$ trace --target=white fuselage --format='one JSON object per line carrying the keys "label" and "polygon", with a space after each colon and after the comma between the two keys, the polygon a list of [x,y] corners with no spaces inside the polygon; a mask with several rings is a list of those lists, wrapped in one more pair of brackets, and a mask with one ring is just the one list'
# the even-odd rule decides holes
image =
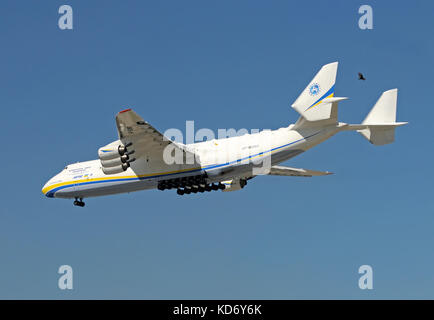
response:
{"label": "white fuselage", "polygon": [[305,128],[295,131],[292,124],[289,127],[279,129],[223,139],[214,140],[187,145],[188,149],[198,156],[200,165],[166,164],[161,156],[155,157],[151,154],[147,157],[135,162],[125,172],[107,175],[102,171],[100,160],[85,161],[69,165],[45,184],[42,191],[47,197],[66,198],[85,198],[157,188],[158,181],[201,174],[206,176],[207,183],[219,182],[231,179],[248,178],[256,175],[253,168],[264,167],[266,157],[274,165],[287,160],[326,140],[339,131],[339,126],[335,125]]}

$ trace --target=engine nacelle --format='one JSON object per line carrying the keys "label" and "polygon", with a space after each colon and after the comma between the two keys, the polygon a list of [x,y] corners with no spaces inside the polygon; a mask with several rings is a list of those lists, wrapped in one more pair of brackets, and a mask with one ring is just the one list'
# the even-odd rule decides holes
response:
{"label": "engine nacelle", "polygon": [[110,160],[119,157],[119,154],[117,148],[109,148],[103,147],[98,150],[98,156],[100,160]]}
{"label": "engine nacelle", "polygon": [[[128,151],[128,147],[132,146],[132,143],[131,142],[125,145],[119,145],[118,148],[118,152],[120,156],[121,154],[121,156],[127,153]],[[133,150],[132,152],[134,152]]]}
{"label": "engine nacelle", "polygon": [[120,164],[119,166],[111,167],[102,167],[102,171],[106,174],[108,175],[111,174],[115,174],[120,173],[124,171],[123,167]]}
{"label": "engine nacelle", "polygon": [[101,165],[104,167],[112,167],[122,165],[123,163],[127,163],[130,159],[129,155],[125,154],[123,156],[117,157],[113,159],[107,160],[101,160]]}
{"label": "engine nacelle", "polygon": [[248,182],[244,179],[235,179],[231,180],[224,181],[220,182],[225,186],[225,189],[221,191],[225,192],[241,190],[247,183]]}
{"label": "engine nacelle", "polygon": [[130,158],[130,155],[134,153],[134,150],[130,150],[132,145],[131,142],[124,145],[119,141],[115,141],[103,147],[98,150],[98,154],[102,167],[102,171],[106,174],[113,174],[120,173],[127,170],[130,166],[131,162],[135,161],[135,158]]}

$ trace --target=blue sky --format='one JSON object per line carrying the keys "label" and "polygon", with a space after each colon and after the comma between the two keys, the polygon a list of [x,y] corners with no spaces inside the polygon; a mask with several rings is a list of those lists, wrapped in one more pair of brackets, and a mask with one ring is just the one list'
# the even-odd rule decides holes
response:
{"label": "blue sky", "polygon": [[[432,95],[434,4],[428,1],[401,2],[369,1],[374,11],[374,30],[359,30],[358,23],[360,1],[312,1],[295,3],[288,1],[52,1],[1,1],[0,6],[0,61],[0,99],[3,137],[0,230],[0,298],[84,298],[183,299],[404,298],[434,298],[434,207],[432,202],[433,156],[431,128],[434,116]],[[397,130],[396,143],[382,147],[372,146],[355,132],[343,133],[284,164],[336,173],[332,176],[313,178],[257,177],[241,192],[178,196],[173,192],[151,191],[89,199],[85,208],[73,207],[72,201],[45,198],[40,191],[43,184],[67,164],[96,158],[98,148],[116,139],[115,113],[129,106],[162,132],[170,127],[184,129],[186,120],[194,120],[196,128],[278,128],[297,121],[298,114],[289,107],[323,63],[340,61],[335,95],[351,98],[340,106],[340,121],[359,124],[383,91],[398,87],[398,121],[410,121],[408,125]],[[74,269],[74,291],[59,291],[57,268],[66,263]],[[59,6],[66,3],[74,8],[74,30],[62,31],[57,26]],[[374,291],[358,289],[358,268],[365,263],[374,269]],[[368,81],[357,81],[358,71],[363,72]]]}

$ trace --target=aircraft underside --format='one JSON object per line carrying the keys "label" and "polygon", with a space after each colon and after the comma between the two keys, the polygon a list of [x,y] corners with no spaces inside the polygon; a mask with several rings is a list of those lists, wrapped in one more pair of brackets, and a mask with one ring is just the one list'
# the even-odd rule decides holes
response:
{"label": "aircraft underside", "polygon": [[[123,182],[118,181],[99,183],[91,183],[73,186],[56,195],[56,197],[63,198],[75,198],[74,205],[79,206],[84,206],[83,198],[85,198],[131,192],[156,188],[161,191],[168,190],[176,190],[178,195],[201,193],[221,190],[224,191],[232,191],[242,189],[247,185],[247,181],[253,178],[253,168],[258,166],[250,162],[243,164],[241,163],[210,170],[200,170],[196,173],[188,173],[172,175],[166,178],[162,177],[154,179],[144,179],[130,180]],[[271,165],[285,161],[303,152],[300,148],[293,150],[283,150],[275,154],[271,158]]]}

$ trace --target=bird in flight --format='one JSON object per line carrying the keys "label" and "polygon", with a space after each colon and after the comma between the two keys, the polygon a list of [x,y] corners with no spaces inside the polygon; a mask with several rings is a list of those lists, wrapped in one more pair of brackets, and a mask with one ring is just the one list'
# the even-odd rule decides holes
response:
{"label": "bird in flight", "polygon": [[366,80],[363,75],[363,74],[359,72],[358,75],[358,79],[361,80]]}

